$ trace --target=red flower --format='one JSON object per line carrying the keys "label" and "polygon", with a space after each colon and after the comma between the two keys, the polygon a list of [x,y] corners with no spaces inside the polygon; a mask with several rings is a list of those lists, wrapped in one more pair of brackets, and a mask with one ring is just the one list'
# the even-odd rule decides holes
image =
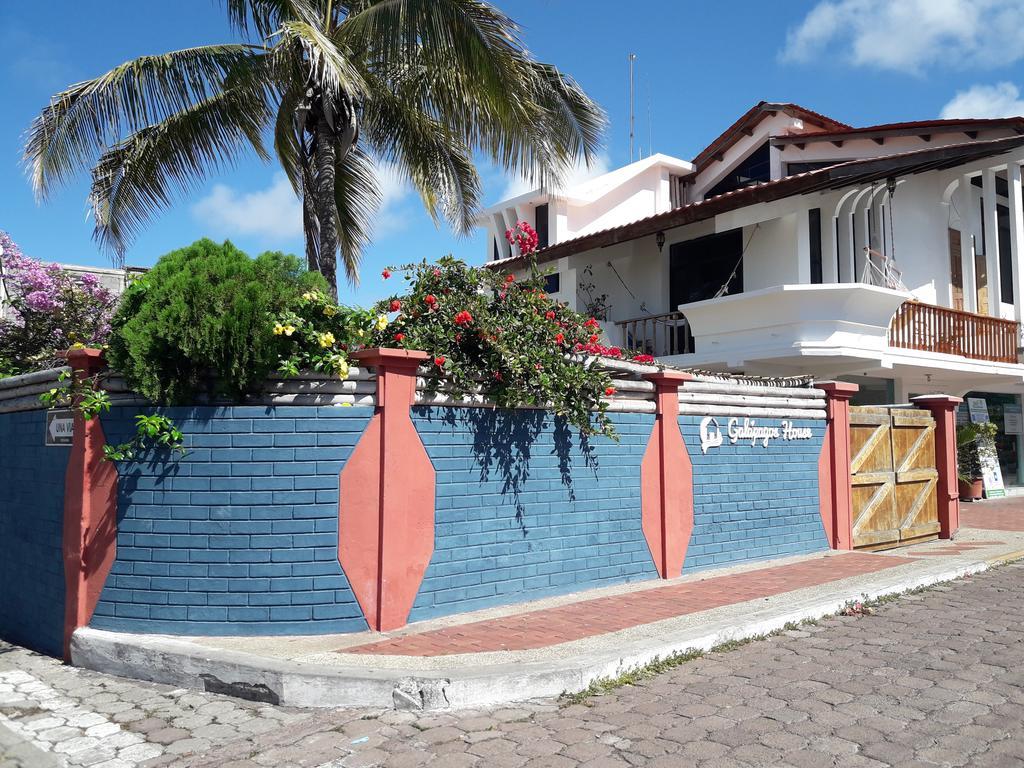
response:
{"label": "red flower", "polygon": [[647,354],[637,354],[631,359],[635,362],[643,364],[650,364],[654,363],[655,359],[653,355]]}
{"label": "red flower", "polygon": [[560,333],[556,334],[555,338],[555,342],[560,345],[564,343],[564,334],[560,332]]}
{"label": "red flower", "polygon": [[621,356],[621,349],[617,347],[612,347],[607,351],[609,355],[613,357],[617,357]]}
{"label": "red flower", "polygon": [[515,275],[510,273],[506,275],[505,282],[510,284],[511,283],[515,281]]}
{"label": "red flower", "polygon": [[395,312],[399,311],[401,308],[401,304],[400,300],[395,299],[390,302],[390,311]]}
{"label": "red flower", "polygon": [[441,276],[441,272],[439,269],[435,268],[433,272],[434,277],[439,277]]}
{"label": "red flower", "polygon": [[381,272],[383,279],[388,279],[390,278],[392,274],[390,270],[386,268]]}
{"label": "red flower", "polygon": [[588,338],[591,344],[596,344],[598,341],[599,337],[596,335],[592,335]]}
{"label": "red flower", "polygon": [[472,315],[468,311],[462,310],[455,316],[454,321],[457,325],[468,326],[473,320]]}
{"label": "red flower", "polygon": [[424,300],[426,304],[432,308],[437,304],[437,298],[432,294],[428,294]]}
{"label": "red flower", "polygon": [[435,364],[439,367],[443,367],[447,359],[443,356],[439,356],[435,358]]}
{"label": "red flower", "polygon": [[550,320],[554,320],[556,315],[554,311],[550,310],[548,311],[547,311],[545,315],[546,319]]}
{"label": "red flower", "polygon": [[616,390],[614,387],[607,387],[605,390],[605,395],[607,396],[611,396],[615,394]]}
{"label": "red flower", "polygon": [[503,381],[503,377],[500,371],[495,371],[493,375],[494,379],[499,382]]}
{"label": "red flower", "polygon": [[393,337],[396,342],[402,342],[405,337],[404,333],[399,332],[399,333],[394,334],[394,337]]}
{"label": "red flower", "polygon": [[599,324],[597,320],[593,318],[589,318],[584,324],[585,327],[591,328],[595,328],[599,326]]}

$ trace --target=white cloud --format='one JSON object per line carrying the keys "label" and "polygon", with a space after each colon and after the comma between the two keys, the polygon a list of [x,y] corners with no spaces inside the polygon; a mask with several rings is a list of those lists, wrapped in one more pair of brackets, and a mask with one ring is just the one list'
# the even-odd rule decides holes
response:
{"label": "white cloud", "polygon": [[1017,86],[1010,82],[1000,82],[993,85],[975,85],[963,91],[958,91],[955,95],[943,108],[940,115],[942,119],[963,118],[997,118],[1024,115],[1024,101]]}
{"label": "white cloud", "polygon": [[1017,0],[842,0],[822,0],[807,15],[798,26],[790,30],[782,54],[782,60],[805,63],[838,58],[859,66],[918,74],[930,65],[969,67],[992,67],[1010,64],[1024,57],[1024,4]]}
{"label": "white cloud", "polygon": [[[582,160],[572,167],[558,190],[565,190],[608,172],[610,164],[607,154],[599,154],[594,157],[589,167],[584,164]],[[532,191],[537,188],[537,185],[521,177],[509,179],[499,199],[506,200]]]}
{"label": "white cloud", "polygon": [[218,235],[227,234],[258,235],[272,241],[290,240],[302,236],[302,207],[284,174],[278,172],[269,188],[253,192],[243,193],[223,184],[216,184],[209,194],[197,201],[192,207],[192,212],[195,217],[215,230]]}
{"label": "white cloud", "polygon": [[[270,187],[252,192],[242,192],[223,184],[215,184],[211,191],[192,205],[193,216],[211,228],[215,236],[254,235],[276,243],[303,237],[302,206],[283,173],[276,173]],[[373,225],[373,236],[381,239],[406,228],[408,218],[401,206],[411,189],[408,184],[390,165],[378,168],[378,180],[382,195],[382,201]]]}

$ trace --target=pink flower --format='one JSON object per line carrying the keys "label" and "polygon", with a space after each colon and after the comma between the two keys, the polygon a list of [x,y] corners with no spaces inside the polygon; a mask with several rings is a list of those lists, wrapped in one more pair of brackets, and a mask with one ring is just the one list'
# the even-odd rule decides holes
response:
{"label": "pink flower", "polygon": [[386,268],[381,272],[383,279],[389,279],[392,275],[391,271]]}

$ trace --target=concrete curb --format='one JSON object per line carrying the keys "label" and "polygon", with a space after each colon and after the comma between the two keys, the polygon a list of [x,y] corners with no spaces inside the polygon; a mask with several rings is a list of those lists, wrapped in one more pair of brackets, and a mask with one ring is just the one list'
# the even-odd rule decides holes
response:
{"label": "concrete curb", "polygon": [[465,666],[412,673],[408,670],[326,665],[272,658],[239,651],[218,649],[173,637],[119,633],[83,628],[74,633],[71,644],[72,664],[99,672],[225,694],[258,701],[301,707],[357,707],[415,709],[461,709],[502,704],[581,691],[593,681],[613,677],[671,655],[692,650],[706,651],[725,642],[766,634],[800,621],[818,619],[837,613],[851,600],[872,599],[981,573],[998,563],[1024,557],[1024,550],[916,576],[906,574],[872,580],[868,590],[847,587],[826,597],[808,598],[786,607],[753,609],[745,621],[720,620],[683,632],[669,633],[653,624],[651,634],[601,652],[588,652],[557,660],[473,665],[471,656]]}

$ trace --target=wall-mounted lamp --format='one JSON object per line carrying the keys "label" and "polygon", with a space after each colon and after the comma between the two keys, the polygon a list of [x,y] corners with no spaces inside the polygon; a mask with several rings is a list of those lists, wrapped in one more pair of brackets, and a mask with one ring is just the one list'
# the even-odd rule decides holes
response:
{"label": "wall-mounted lamp", "polygon": [[659,252],[662,252],[666,239],[665,235],[663,231],[659,231],[656,235],[656,242]]}
{"label": "wall-mounted lamp", "polygon": [[897,184],[895,177],[889,177],[887,180],[886,185],[888,193],[888,196],[890,200],[893,198],[894,194]]}

